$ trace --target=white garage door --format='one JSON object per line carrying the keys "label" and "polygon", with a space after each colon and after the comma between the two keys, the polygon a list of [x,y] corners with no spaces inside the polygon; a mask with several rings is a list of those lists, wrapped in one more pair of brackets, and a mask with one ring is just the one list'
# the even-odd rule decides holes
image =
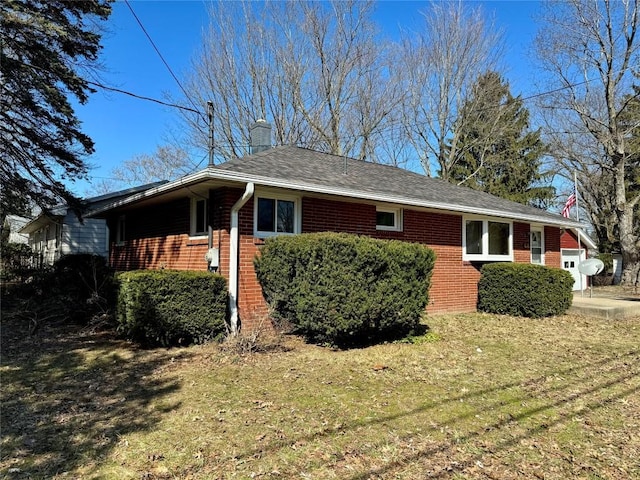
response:
{"label": "white garage door", "polygon": [[578,269],[578,264],[585,259],[585,249],[561,249],[561,256],[562,268],[570,272],[574,279],[573,290],[585,290],[588,286],[586,276],[581,274]]}

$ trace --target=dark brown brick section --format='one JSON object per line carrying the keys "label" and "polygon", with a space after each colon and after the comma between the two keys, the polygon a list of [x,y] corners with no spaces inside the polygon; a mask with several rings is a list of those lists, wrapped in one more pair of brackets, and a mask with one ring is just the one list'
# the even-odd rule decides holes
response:
{"label": "dark brown brick section", "polygon": [[160,205],[125,211],[125,241],[123,245],[114,244],[117,216],[109,219],[111,238],[110,261],[112,266],[118,270],[151,269],[205,270],[207,265],[204,258],[207,248],[207,239],[189,239],[189,222],[190,200],[187,198]]}
{"label": "dark brown brick section", "polygon": [[530,226],[529,224],[514,222],[513,225],[513,245],[514,261],[518,263],[529,263],[531,258],[530,247]]}
{"label": "dark brown brick section", "polygon": [[316,198],[302,198],[302,233],[308,233],[332,231],[363,235],[376,236],[376,207],[373,205]]}
{"label": "dark brown brick section", "polygon": [[546,226],[544,229],[545,253],[545,266],[560,268],[561,266],[560,240],[561,232],[559,227]]}

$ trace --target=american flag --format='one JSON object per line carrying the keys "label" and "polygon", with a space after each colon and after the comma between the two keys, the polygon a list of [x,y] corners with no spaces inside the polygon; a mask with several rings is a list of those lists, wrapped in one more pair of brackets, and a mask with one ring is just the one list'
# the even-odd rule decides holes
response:
{"label": "american flag", "polygon": [[569,218],[570,214],[570,208],[576,204],[576,195],[574,191],[568,198],[562,210],[562,216],[566,218]]}

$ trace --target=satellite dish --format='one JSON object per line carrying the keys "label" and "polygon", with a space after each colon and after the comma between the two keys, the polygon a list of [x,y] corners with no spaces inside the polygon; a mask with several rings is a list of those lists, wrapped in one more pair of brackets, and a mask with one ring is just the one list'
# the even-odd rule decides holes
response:
{"label": "satellite dish", "polygon": [[587,260],[583,261],[578,264],[578,268],[579,272],[585,275],[590,276],[596,275],[601,272],[604,268],[604,263],[600,259],[592,258]]}

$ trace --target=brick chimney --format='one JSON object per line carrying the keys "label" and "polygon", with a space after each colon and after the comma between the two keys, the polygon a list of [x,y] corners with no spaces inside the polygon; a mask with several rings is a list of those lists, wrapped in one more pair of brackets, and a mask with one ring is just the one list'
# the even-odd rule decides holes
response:
{"label": "brick chimney", "polygon": [[271,148],[271,125],[263,119],[258,119],[250,128],[250,153],[255,154],[267,150]]}

